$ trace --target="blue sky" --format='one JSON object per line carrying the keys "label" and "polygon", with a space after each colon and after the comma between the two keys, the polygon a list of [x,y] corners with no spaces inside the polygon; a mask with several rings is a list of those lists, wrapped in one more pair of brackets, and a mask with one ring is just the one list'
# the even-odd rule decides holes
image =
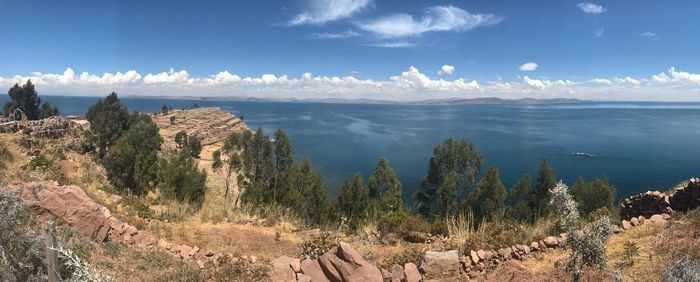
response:
{"label": "blue sky", "polygon": [[[87,94],[111,88],[134,95],[193,95],[191,85],[211,87],[215,96],[382,98],[397,100],[454,97],[573,97],[628,100],[698,100],[700,84],[700,30],[700,1],[619,0],[587,2],[577,1],[476,0],[442,1],[319,0],[301,1],[18,1],[0,0],[0,6],[5,12],[0,19],[0,36],[6,40],[0,46],[0,87],[31,78],[50,93]],[[227,79],[214,84],[214,76],[224,73]],[[316,83],[303,83],[305,79],[319,78]],[[118,76],[133,70],[131,77]],[[163,84],[158,88],[145,85]]]}

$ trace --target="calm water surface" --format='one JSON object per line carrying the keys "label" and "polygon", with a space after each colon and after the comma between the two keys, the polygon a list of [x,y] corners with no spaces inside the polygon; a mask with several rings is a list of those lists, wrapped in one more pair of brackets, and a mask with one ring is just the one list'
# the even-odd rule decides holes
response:
{"label": "calm water surface", "polygon": [[[343,179],[358,171],[367,177],[380,156],[387,157],[404,185],[404,196],[408,201],[411,193],[419,187],[420,179],[425,175],[433,147],[448,137],[470,139],[485,156],[488,164],[498,164],[503,182],[508,187],[515,183],[523,173],[529,173],[534,177],[538,165],[542,158],[548,158],[556,169],[559,177],[570,184],[579,176],[590,178],[606,175],[617,188],[619,197],[654,189],[665,189],[692,175],[700,175],[700,104],[674,103],[612,103],[606,102],[560,105],[485,105],[417,106],[252,102],[177,100],[134,98],[122,98],[131,111],[158,111],[164,103],[177,108],[189,108],[195,103],[201,106],[216,106],[245,117],[245,121],[253,128],[262,127],[269,135],[277,128],[283,128],[294,142],[299,158],[309,156],[316,168],[321,170],[332,190],[337,190]],[[82,115],[98,98],[76,97],[44,96],[45,100],[57,105],[64,115]],[[595,158],[570,156],[571,151],[582,151],[597,154]],[[8,99],[4,95],[0,100],[3,104]]]}

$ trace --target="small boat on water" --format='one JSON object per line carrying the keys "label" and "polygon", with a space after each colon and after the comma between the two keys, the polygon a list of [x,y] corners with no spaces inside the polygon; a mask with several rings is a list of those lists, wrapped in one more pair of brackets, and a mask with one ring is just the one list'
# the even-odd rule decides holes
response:
{"label": "small boat on water", "polygon": [[571,152],[570,155],[575,156],[592,157],[596,157],[596,155],[591,153],[585,152]]}

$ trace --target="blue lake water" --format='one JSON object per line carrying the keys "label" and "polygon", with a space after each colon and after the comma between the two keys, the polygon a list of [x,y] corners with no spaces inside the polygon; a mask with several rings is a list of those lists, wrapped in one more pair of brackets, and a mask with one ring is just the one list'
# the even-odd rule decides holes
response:
{"label": "blue lake water", "polygon": [[[578,104],[520,105],[470,105],[436,106],[327,104],[145,99],[141,98],[122,98],[131,111],[159,111],[163,103],[178,108],[189,108],[195,103],[201,106],[216,106],[245,117],[245,121],[253,128],[261,127],[270,134],[277,128],[285,129],[293,142],[300,157],[309,156],[316,168],[321,170],[332,190],[337,190],[343,179],[358,171],[366,177],[371,172],[379,157],[387,157],[404,185],[404,196],[408,201],[411,193],[419,187],[420,179],[425,175],[433,147],[449,137],[467,139],[475,143],[486,158],[488,164],[495,164],[499,167],[502,180],[508,188],[525,172],[535,176],[537,167],[543,158],[548,158],[556,169],[559,178],[570,184],[580,176],[590,179],[605,174],[618,189],[618,198],[652,189],[665,189],[688,177],[700,175],[700,103],[645,103],[601,102]],[[83,115],[98,98],[76,97],[44,96],[43,99],[57,105],[63,114]],[[597,154],[595,158],[571,156],[572,151],[582,151]],[[0,102],[4,103],[8,98],[3,95]]]}

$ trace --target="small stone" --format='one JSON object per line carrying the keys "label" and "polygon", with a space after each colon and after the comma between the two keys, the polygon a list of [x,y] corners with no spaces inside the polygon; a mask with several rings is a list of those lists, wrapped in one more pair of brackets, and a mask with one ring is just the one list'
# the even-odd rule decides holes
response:
{"label": "small stone", "polygon": [[662,222],[666,220],[663,219],[663,216],[659,214],[653,214],[649,219],[650,222],[654,223],[658,222]]}
{"label": "small stone", "polygon": [[640,224],[638,218],[634,217],[630,219],[630,222],[632,226],[638,226]]}
{"label": "small stone", "polygon": [[615,224],[611,224],[611,231],[616,234],[620,232],[621,230],[619,226]]}
{"label": "small stone", "polygon": [[532,251],[538,251],[539,249],[539,244],[536,242],[532,242],[530,245],[531,252]]}
{"label": "small stone", "polygon": [[621,223],[621,227],[622,225],[623,230],[627,230],[631,228],[631,226],[630,222],[626,220],[622,220]]}
{"label": "small stone", "polygon": [[671,217],[669,214],[664,213],[662,214],[661,215],[664,220],[668,220],[672,218]]}
{"label": "small stone", "polygon": [[543,241],[546,247],[552,248],[557,247],[559,243],[557,238],[552,236],[549,236],[545,238],[544,237]]}
{"label": "small stone", "polygon": [[480,260],[484,260],[485,258],[485,251],[483,250],[479,250],[478,249],[477,254],[480,259]]}
{"label": "small stone", "polygon": [[407,282],[419,282],[423,279],[417,267],[414,263],[406,263],[404,266],[404,272],[405,278]]}
{"label": "small stone", "polygon": [[196,263],[200,269],[203,269],[205,266],[204,262],[200,260],[197,260]]}
{"label": "small stone", "polygon": [[480,261],[480,259],[476,251],[472,250],[470,252],[470,256],[473,263],[476,264]]}

